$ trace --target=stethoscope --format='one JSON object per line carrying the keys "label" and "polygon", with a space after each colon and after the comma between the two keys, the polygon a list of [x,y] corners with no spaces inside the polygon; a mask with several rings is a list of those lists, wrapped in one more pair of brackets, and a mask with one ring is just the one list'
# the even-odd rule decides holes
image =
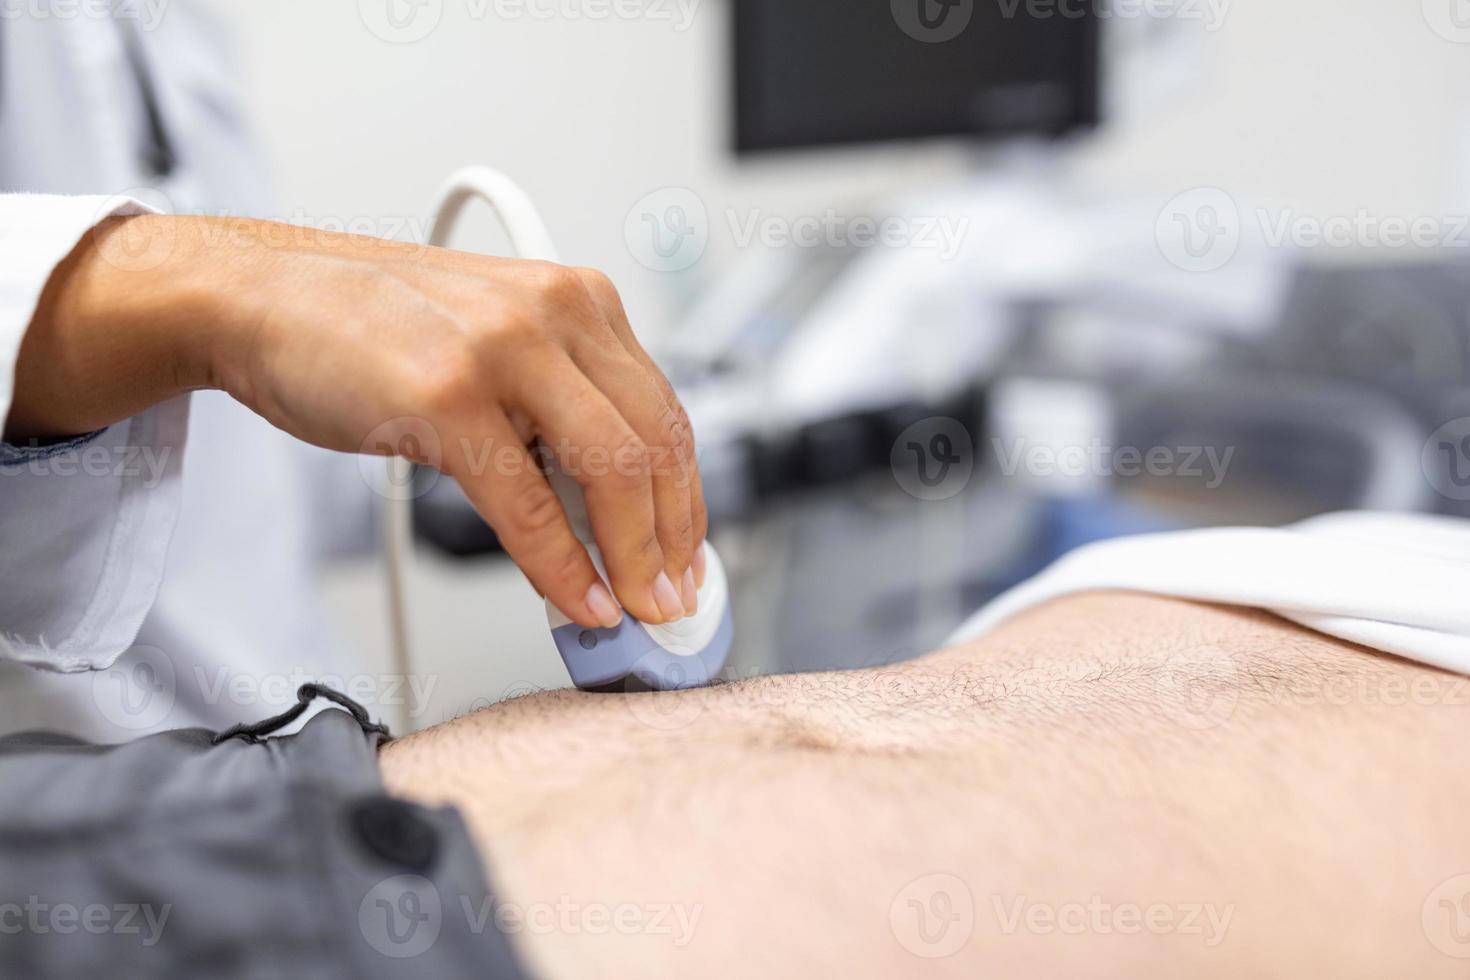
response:
{"label": "stethoscope", "polygon": [[[139,149],[140,160],[150,176],[158,180],[166,179],[174,174],[178,167],[178,157],[166,126],[157,93],[157,89],[137,32],[132,26],[110,17],[119,33],[126,61],[139,94],[144,116],[143,144]],[[0,114],[4,109],[4,56],[6,39],[3,32],[4,18],[0,18]]]}

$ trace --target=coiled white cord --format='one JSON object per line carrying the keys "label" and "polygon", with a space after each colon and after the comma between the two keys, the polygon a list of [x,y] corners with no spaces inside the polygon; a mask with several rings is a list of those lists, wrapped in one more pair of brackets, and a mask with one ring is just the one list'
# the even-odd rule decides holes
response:
{"label": "coiled white cord", "polygon": [[[427,244],[436,248],[446,245],[463,210],[470,201],[478,198],[488,203],[509,236],[514,254],[520,258],[557,261],[557,253],[544,223],[527,194],[507,176],[491,168],[478,166],[461,169],[448,179],[438,195]],[[410,678],[413,660],[407,593],[407,574],[413,553],[412,488],[413,464],[400,456],[387,458],[388,482],[381,514],[384,566],[387,583],[391,643],[396,672],[403,678]]]}

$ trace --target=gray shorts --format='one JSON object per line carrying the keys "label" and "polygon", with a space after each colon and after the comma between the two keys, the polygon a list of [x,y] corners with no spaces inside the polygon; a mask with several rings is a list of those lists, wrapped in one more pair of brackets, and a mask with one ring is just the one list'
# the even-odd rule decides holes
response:
{"label": "gray shorts", "polygon": [[[520,977],[506,937],[495,927],[494,902],[475,850],[457,811],[416,806],[384,795],[374,756],[387,733],[348,699],[307,684],[291,717],[218,734],[198,729],[158,734],[119,746],[98,746],[55,735],[23,734],[0,738],[0,976],[33,978],[236,977]],[[320,712],[296,734],[269,738],[268,732],[300,715],[312,699],[325,696],[343,706]]]}

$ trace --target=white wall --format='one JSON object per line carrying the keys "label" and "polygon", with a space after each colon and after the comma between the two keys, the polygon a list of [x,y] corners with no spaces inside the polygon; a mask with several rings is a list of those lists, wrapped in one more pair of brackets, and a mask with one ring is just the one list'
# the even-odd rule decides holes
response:
{"label": "white wall", "polygon": [[[733,247],[721,215],[726,208],[789,214],[818,213],[829,205],[853,207],[884,190],[961,172],[966,156],[954,146],[825,152],[737,166],[726,152],[727,0],[651,0],[645,20],[504,19],[493,0],[417,0],[442,11],[435,30],[415,43],[389,44],[370,32],[361,13],[415,0],[306,3],[290,0],[209,0],[237,30],[251,87],[251,106],[277,173],[282,215],[301,207],[313,219],[420,219],[439,180],[466,161],[493,163],[520,179],[542,205],[568,261],[602,266],[620,283],[635,321],[651,332],[666,326],[686,292],[716,271]],[[1079,174],[1097,186],[1140,188],[1166,195],[1206,183],[1279,207],[1295,207],[1326,215],[1366,208],[1381,214],[1437,214],[1456,204],[1470,206],[1470,43],[1454,44],[1433,32],[1419,0],[1209,0],[1223,5],[1223,28],[1210,33],[1201,20],[1175,23],[1182,70],[1145,77],[1154,90],[1131,93],[1130,104],[1146,106],[1080,147]],[[684,278],[653,272],[636,263],[622,240],[623,218],[643,194],[670,184],[694,188],[716,216],[708,257]],[[655,15],[681,2],[693,11],[687,30]],[[465,244],[490,248],[498,238],[471,232]],[[1138,24],[1122,23],[1112,36],[1125,37]],[[1456,0],[1421,0],[1426,8]]]}
{"label": "white wall", "polygon": [[1431,29],[1429,13],[1437,5],[1449,10],[1452,0],[1232,0],[1221,31],[1204,39],[1193,62],[1159,112],[1103,134],[1087,152],[1083,172],[1098,182],[1154,187],[1171,192],[1208,184],[1279,207],[1295,207],[1320,216],[1350,213],[1361,207],[1379,215],[1443,215],[1448,208],[1470,208],[1470,160],[1464,141],[1470,134],[1470,31],[1462,32],[1462,43],[1453,43]]}
{"label": "white wall", "polygon": [[[365,27],[355,0],[311,4],[292,0],[212,1],[238,30],[256,118],[275,167],[284,214],[299,206],[313,217],[351,218],[365,215],[421,219],[439,182],[458,165],[474,162],[496,165],[523,183],[540,205],[568,262],[601,266],[620,283],[635,321],[661,326],[690,283],[644,269],[623,244],[624,218],[639,197],[670,184],[694,187],[715,208],[727,200],[757,201],[776,210],[858,197],[947,167],[958,154],[895,150],[838,154],[735,173],[726,154],[725,77],[727,7],[723,0],[692,0],[694,13],[687,31],[668,21],[498,20],[490,0],[443,0],[439,27],[417,43],[387,44]],[[493,246],[497,237],[470,232],[464,243]],[[690,274],[693,279],[718,260],[719,241],[709,258]],[[362,0],[379,6],[404,0]]]}

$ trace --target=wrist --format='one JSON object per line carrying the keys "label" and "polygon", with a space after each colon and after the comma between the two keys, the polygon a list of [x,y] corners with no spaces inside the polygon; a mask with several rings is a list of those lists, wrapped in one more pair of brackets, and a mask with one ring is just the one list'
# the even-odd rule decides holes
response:
{"label": "wrist", "polygon": [[91,230],[53,272],[21,344],[16,363],[14,396],[4,432],[8,439],[54,438],[95,430],[115,423],[187,391],[218,386],[225,367],[260,292],[254,280],[262,258],[229,234],[226,223],[198,217],[142,215],[104,220]]}
{"label": "wrist", "polygon": [[75,323],[117,330],[160,368],[155,381],[159,395],[169,396],[218,386],[231,338],[237,331],[240,299],[254,294],[253,284],[247,282],[249,264],[221,221],[200,216],[143,215],[104,222],[96,228],[80,250],[83,270],[70,312]]}

